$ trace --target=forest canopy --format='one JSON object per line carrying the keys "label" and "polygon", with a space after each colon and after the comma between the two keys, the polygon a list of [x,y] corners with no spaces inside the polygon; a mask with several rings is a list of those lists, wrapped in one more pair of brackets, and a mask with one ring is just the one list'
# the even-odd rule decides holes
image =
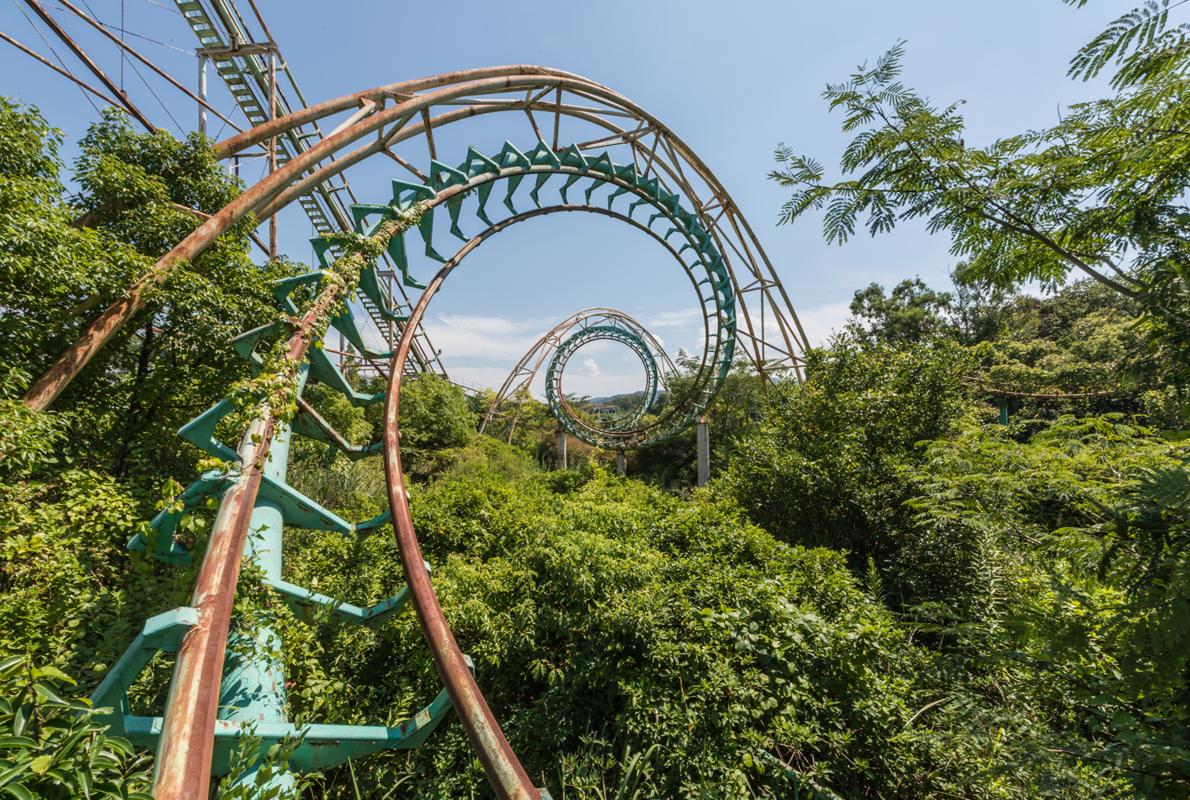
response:
{"label": "forest canopy", "polygon": [[[413,518],[449,623],[531,777],[559,799],[738,798],[1188,798],[1190,791],[1190,310],[1187,109],[1190,33],[1167,19],[1172,4],[1152,2],[1117,20],[1070,62],[1073,79],[1111,72],[1112,96],[1072,108],[1055,127],[969,146],[957,105],[938,107],[899,81],[903,44],[824,92],[852,139],[833,183],[820,163],[782,146],[773,179],[792,190],[784,220],[822,211],[826,239],[844,243],[862,226],[877,235],[918,218],[952,241],[959,262],[946,288],[916,278],[856,289],[846,326],[806,356],[804,379],[765,384],[745,362],[736,364],[711,407],[715,478],[696,488],[693,431],[630,455],[627,476],[613,474],[614,454],[576,446],[566,470],[554,469],[555,422],[531,399],[513,437],[475,432],[486,404],[443,378],[420,374],[401,389],[401,433]],[[128,546],[210,463],[174,432],[251,375],[231,340],[277,316],[272,282],[306,268],[283,259],[252,261],[249,218],[154,291],[144,309],[46,412],[32,412],[19,399],[32,380],[95,315],[163,252],[242,191],[199,135],[139,134],[115,114],[92,126],[66,176],[61,135],[34,107],[0,98],[0,793],[25,798],[147,798],[153,758],[112,733],[87,698],[151,615],[186,604],[199,560],[169,565]],[[296,723],[397,724],[441,688],[416,616],[406,611],[373,628],[345,625],[328,612],[300,617],[246,568],[237,602],[236,633],[272,628],[287,672],[287,715]],[[305,777],[289,794],[310,798],[491,796],[461,726],[448,719],[419,749],[376,753]],[[398,547],[384,524],[361,536],[287,528],[285,579],[364,606],[394,595],[404,583]],[[344,519],[372,519],[389,508],[382,458],[294,437],[287,481]],[[381,417],[312,380],[304,398],[353,443],[379,441]],[[129,691],[134,708],[161,709],[172,667],[158,655]],[[172,536],[201,556],[215,510],[203,503],[185,509]],[[248,747],[218,797],[243,797],[255,754]],[[289,751],[277,748],[260,774],[283,768]],[[361,388],[380,389],[376,377],[352,373]]]}

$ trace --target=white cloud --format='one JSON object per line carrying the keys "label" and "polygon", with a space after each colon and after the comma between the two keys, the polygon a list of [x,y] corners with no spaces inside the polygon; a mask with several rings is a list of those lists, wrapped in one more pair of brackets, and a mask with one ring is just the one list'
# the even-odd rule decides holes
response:
{"label": "white cloud", "polygon": [[442,351],[443,357],[450,359],[497,360],[506,364],[509,370],[550,325],[537,320],[517,320],[495,316],[439,314],[425,321],[423,326],[434,346]]}
{"label": "white cloud", "polygon": [[811,345],[816,347],[825,345],[832,334],[840,329],[850,316],[849,303],[840,302],[807,309],[798,309],[798,317]]}
{"label": "white cloud", "polygon": [[700,318],[699,308],[689,308],[688,309],[664,311],[655,315],[645,322],[645,326],[650,329],[665,327],[684,327],[691,326],[698,322]]}
{"label": "white cloud", "polygon": [[[540,318],[517,319],[491,315],[439,314],[426,319],[423,325],[435,347],[440,349],[444,364],[451,376],[475,385],[497,388],[519,359],[557,320]],[[621,364],[614,351],[623,346],[611,342],[595,341],[583,347],[581,361],[572,365],[566,376],[566,391],[582,395],[603,396],[640,390],[642,379],[638,369]],[[826,343],[832,333],[840,329],[850,315],[848,303],[840,302],[799,310],[799,318],[812,345],[820,346]],[[670,338],[678,354],[685,350],[702,351],[700,346],[678,346],[685,340],[688,344],[691,333],[680,329],[699,325],[698,308],[658,312],[647,320],[648,329],[669,328],[674,335]],[[382,349],[378,335],[367,324],[364,335],[374,349]],[[534,395],[543,396],[544,388],[540,374],[533,387]]]}

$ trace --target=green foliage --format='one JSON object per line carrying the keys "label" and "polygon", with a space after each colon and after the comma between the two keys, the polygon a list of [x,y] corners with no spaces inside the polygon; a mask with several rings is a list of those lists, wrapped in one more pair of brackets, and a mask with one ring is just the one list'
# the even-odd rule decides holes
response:
{"label": "green foliage", "polygon": [[461,389],[438,375],[427,373],[403,383],[401,391],[400,418],[402,461],[407,472],[417,478],[427,477],[443,469],[453,459],[450,450],[466,446],[478,425],[478,420],[471,410]]}
{"label": "green foliage", "polygon": [[100,230],[71,227],[74,211],[61,200],[63,188],[58,178],[60,136],[35,109],[24,109],[0,97],[0,148],[3,168],[0,172],[0,247],[0,296],[4,297],[5,313],[0,316],[0,364],[23,369],[27,376],[39,370],[77,335],[81,322],[76,310],[98,293],[113,297],[151,264],[133,248]]}
{"label": "green foliage", "polygon": [[1185,427],[1190,417],[1190,398],[1187,394],[1177,353],[1151,338],[1139,320],[1140,306],[1089,279],[1071,284],[1054,295],[1042,299],[1020,295],[980,315],[989,323],[979,341],[985,344],[975,350],[980,368],[970,377],[973,386],[1007,404],[1013,417],[1054,419],[1062,414],[1144,413],[1154,426],[1175,430]]}
{"label": "green foliage", "polygon": [[1174,430],[1184,427],[1190,418],[1190,397],[1186,393],[1177,353],[1152,338],[1138,321],[1141,305],[1091,280],[1077,281],[1050,296],[1011,295],[964,281],[965,265],[959,265],[953,294],[936,292],[915,279],[901,282],[888,297],[876,283],[856,293],[852,306],[853,316],[845,328],[849,338],[864,344],[909,344],[947,339],[970,346],[977,366],[968,376],[969,384],[978,392],[1008,406],[1012,416],[1053,419],[1062,414],[1146,413],[1154,425]]}
{"label": "green foliage", "polygon": [[[0,148],[4,159],[0,182],[0,286],[5,312],[0,318],[0,606],[0,656],[19,654],[31,663],[67,670],[92,687],[138,632],[148,615],[185,604],[194,574],[149,563],[125,551],[130,536],[145,532],[161,490],[193,476],[195,454],[176,438],[175,428],[224,395],[227,385],[247,368],[229,348],[230,339],[275,312],[268,285],[275,268],[253,266],[244,253],[249,221],[231,230],[199,263],[178,272],[149,298],[148,307],[69,388],[53,413],[32,414],[14,398],[108,301],[116,298],[162,254],[202,220],[173,204],[216,210],[240,191],[199,138],[177,143],[165,134],[136,135],[115,118],[97,124],[83,144],[75,175],[82,192],[70,200],[87,211],[80,220],[59,182],[58,136],[35,111],[0,100]],[[87,770],[76,765],[62,768],[78,777],[54,789],[49,778],[28,786],[41,797],[128,796],[137,784],[127,746],[105,739],[77,703],[53,714],[53,725],[66,732],[33,758],[93,759],[95,788],[87,789]],[[163,692],[167,666],[157,662],[132,691],[134,704]],[[202,551],[201,520],[191,518],[183,527]],[[118,785],[115,773],[128,765],[130,782]]]}
{"label": "green foliage", "polygon": [[88,703],[67,696],[76,682],[55,666],[34,667],[22,655],[0,659],[0,791],[16,800],[70,800],[83,797],[99,800],[150,800],[147,756],[135,754],[128,741],[106,735],[104,726],[93,718],[94,711]]}
{"label": "green foliage", "polygon": [[[200,136],[179,143],[166,133],[136,134],[121,116],[107,116],[84,137],[74,173],[82,192],[67,206],[55,176],[58,169],[57,136],[37,113],[0,102],[0,129],[8,135],[0,148],[17,153],[0,182],[0,290],[7,311],[0,319],[0,362],[36,375],[78,335],[84,324],[148,270],[151,264],[203,221],[189,209],[214,212],[239,194],[238,180],[228,176]],[[245,253],[252,220],[245,220],[220,237],[192,268],[176,270],[164,286],[151,292],[147,307],[72,384],[59,402],[72,410],[70,444],[77,458],[92,467],[147,481],[161,481],[163,470],[177,478],[189,478],[195,459],[178,448],[174,431],[225,394],[227,386],[248,369],[230,347],[231,339],[276,314],[268,283],[282,274],[283,265],[255,266]]]}
{"label": "green foliage", "polygon": [[933,657],[922,668],[921,683],[938,687],[938,696],[924,707],[934,719],[934,735],[967,748],[979,739],[1006,760],[979,783],[979,793],[997,787],[1009,797],[1028,785],[1035,796],[1183,796],[1188,738],[1185,614],[1190,606],[1186,561],[1190,482],[1185,478],[1188,451],[1118,413],[1082,419],[1047,412],[1010,426],[979,424],[978,406],[966,397],[965,378],[981,360],[1021,377],[1030,357],[1039,380],[1154,380],[1155,363],[1128,318],[1103,300],[1103,291],[1083,287],[1044,301],[1019,299],[1007,310],[1004,339],[967,351],[943,339],[901,347],[841,338],[812,358],[806,384],[784,389],[756,431],[744,435],[715,491],[738,499],[753,518],[784,539],[845,549],[872,596],[886,599]]}
{"label": "green foliage", "polygon": [[946,332],[947,324],[944,314],[951,308],[951,294],[930,289],[919,278],[902,280],[886,297],[883,287],[875,283],[862,290],[856,292],[850,305],[851,315],[866,322],[866,328],[857,332],[879,342],[890,343],[909,343],[925,341]]}
{"label": "green foliage", "polygon": [[[856,294],[853,329],[867,340],[854,395],[833,396],[821,371],[746,440],[718,488],[741,500],[752,516],[780,535],[870,554],[866,584],[889,599],[920,645],[936,653],[921,675],[940,695],[919,710],[946,732],[964,731],[1005,759],[969,795],[1185,797],[1190,780],[1187,662],[1187,452],[1127,415],[1143,412],[1178,439],[1188,420],[1184,378],[1190,360],[1185,198],[1190,172],[1185,96],[1190,70],[1190,26],[1169,27],[1170,2],[1153,0],[1117,19],[1071,61],[1070,76],[1090,79],[1115,64],[1113,97],[1068,108],[1057,126],[969,146],[958,104],[939,107],[900,83],[902,45],[824,92],[830,108],[844,112],[843,131],[853,136],[839,164],[848,180],[828,183],[822,165],[783,146],[772,179],[795,190],[781,212],[784,222],[821,209],[828,241],[844,242],[863,224],[874,236],[905,220],[924,219],[930,232],[947,232],[962,263],[950,301],[906,281],[888,298],[879,286]],[[971,345],[964,368],[940,379],[950,392],[1000,397],[1018,422],[1008,427],[980,425],[969,403],[918,409],[920,387],[879,367],[890,340],[909,344],[900,360],[944,351],[949,337]],[[934,427],[922,448],[871,421],[895,399],[910,413],[904,428]],[[1007,294],[1030,280],[1052,291],[1074,270],[1092,279],[1043,300]],[[856,348],[844,340],[833,344],[830,357],[842,358]]]}
{"label": "green foliage", "polygon": [[32,415],[21,403],[0,402],[0,431],[16,433],[4,439],[12,455],[0,460],[0,616],[0,654],[27,653],[38,663],[51,664],[80,675],[115,659],[143,624],[146,611],[164,610],[183,603],[191,577],[187,572],[155,568],[131,559],[124,548],[130,536],[146,529],[146,510],[130,488],[108,474],[81,467],[51,448],[62,441],[69,422],[53,412]]}
{"label": "green foliage", "polygon": [[721,490],[737,499],[754,520],[785,541],[842,548],[860,565],[871,555],[882,563],[892,545],[885,534],[904,519],[902,504],[909,494],[900,474],[922,458],[918,443],[945,435],[970,405],[959,378],[971,368],[971,356],[962,348],[945,341],[906,350],[887,345],[861,346],[843,337],[830,350],[812,351],[807,360],[807,381],[803,384],[785,383],[772,390],[765,425],[736,448],[720,479]]}
{"label": "green foliage", "polygon": [[[738,364],[710,410],[719,480],[693,492],[693,434],[639,453],[629,470],[684,494],[609,475],[598,452],[582,453],[580,468],[543,474],[552,437],[525,424],[513,445],[475,434],[476,413],[456,387],[431,374],[406,382],[401,396],[402,446],[415,522],[442,604],[490,702],[531,774],[560,798],[1183,798],[1189,785],[1190,484],[1187,445],[1175,441],[1187,407],[1177,320],[1184,304],[1184,28],[1169,29],[1164,6],[1152,2],[1089,44],[1071,68],[1085,78],[1119,62],[1116,98],[1078,107],[1056,128],[972,149],[955,106],[938,110],[897,82],[900,49],[827,92],[857,136],[842,165],[858,179],[827,186],[820,165],[782,150],[782,181],[797,186],[787,216],[824,206],[828,238],[845,240],[864,217],[874,233],[916,216],[952,233],[962,263],[954,293],[935,292],[917,280],[857,292],[852,331],[808,357],[806,381],[763,390],[757,376]],[[148,311],[75,382],[55,413],[32,414],[15,400],[34,372],[149,264],[239,191],[201,140],[139,135],[110,117],[86,137],[74,172],[82,195],[67,205],[59,179],[58,136],[37,113],[0,100],[0,285],[7,312],[0,329],[0,654],[0,728],[0,792],[16,797],[133,797],[147,786],[145,759],[103,733],[84,703],[62,699],[67,670],[95,683],[152,612],[184,604],[193,576],[127,555],[123,545],[144,521],[194,463],[171,431],[247,373],[227,344],[232,336],[276,316],[267,282],[292,266],[248,262],[247,219],[150,297]],[[408,612],[374,628],[297,620],[247,566],[237,601],[237,631],[267,622],[282,642],[291,720],[394,725],[418,711],[440,688],[416,619]],[[422,749],[383,753],[327,771],[316,784],[265,790],[285,769],[293,742],[271,749],[259,764],[255,739],[242,742],[219,796],[385,797],[409,788],[427,799],[490,794],[462,729],[449,718]],[[393,596],[404,577],[391,537],[287,530],[285,579],[358,605]],[[292,448],[292,484],[349,519],[368,519],[387,507],[381,459],[351,460],[306,440]],[[378,414],[314,385],[306,398],[354,443],[376,440]],[[1015,403],[1011,426],[990,426],[989,384],[1032,390],[1103,389],[1111,398]],[[1075,267],[1110,289],[1077,284],[1045,300],[1010,295],[1023,279],[1060,285]],[[169,671],[159,658],[133,687],[133,704],[159,707]],[[202,514],[181,526],[202,551]],[[1131,415],[1145,410],[1168,432],[1164,439]],[[1134,320],[1142,310],[1161,328],[1156,338]]]}
{"label": "green foliage", "polygon": [[[1119,768],[1146,797],[1176,797],[1186,790],[1190,745],[1186,674],[1190,643],[1184,622],[1190,599],[1185,557],[1189,545],[1185,471],[1190,452],[1118,417],[1063,418],[1043,428],[1023,442],[1012,428],[968,426],[956,437],[931,443],[924,466],[914,477],[913,524],[904,529],[899,573],[919,599],[945,607],[954,649],[1013,675],[1011,693],[1066,710],[1065,724],[1053,730],[1054,746],[1087,760]],[[938,620],[938,605],[919,610]]]}
{"label": "green foliage", "polygon": [[[1118,89],[1150,83],[1170,72],[1176,72],[1190,53],[1190,25],[1183,24],[1171,29],[1167,27],[1170,0],[1147,0],[1144,4],[1123,14],[1077,53],[1071,62],[1068,74],[1073,77],[1089,80],[1096,77],[1113,62],[1119,66],[1111,86]],[[1088,0],[1066,0],[1066,2],[1082,6]]]}
{"label": "green foliage", "polygon": [[[434,566],[434,583],[460,644],[474,659],[481,686],[531,775],[541,775],[556,797],[783,797],[825,786],[843,796],[927,797],[940,790],[975,791],[991,755],[962,731],[947,732],[946,746],[962,741],[957,760],[930,726],[912,720],[924,688],[915,681],[930,655],[911,648],[889,613],[857,586],[838,553],[787,546],[742,521],[733,505],[703,496],[692,503],[601,472],[507,479],[494,470],[448,475],[413,495],[412,507],[426,557]],[[310,642],[288,645],[287,657],[317,683],[319,691],[294,695],[295,712],[358,721],[398,720],[437,692],[415,620],[407,616],[374,632],[328,625],[317,636],[318,663],[309,664]],[[352,544],[330,534],[306,534],[293,564],[297,579],[356,601],[374,601],[400,584],[393,543],[373,538]],[[377,755],[357,775],[361,797],[408,779],[423,797],[486,796],[460,728],[448,724],[413,756]],[[326,774],[328,797],[355,797],[345,769]]]}
{"label": "green foliage", "polygon": [[64,438],[59,419],[49,414],[41,414],[31,411],[20,401],[0,398],[0,476],[12,479],[25,477],[39,465],[54,462],[54,455]]}
{"label": "green foliage", "polygon": [[[716,463],[730,458],[739,438],[756,427],[765,406],[765,389],[760,378],[745,356],[739,356],[707,411],[712,459]],[[668,441],[649,445],[628,456],[628,472],[635,477],[673,489],[689,488],[695,484],[697,476],[696,432],[692,427]],[[663,404],[688,392],[693,385],[697,364],[694,360],[678,358],[680,373],[670,380],[668,397],[663,398]]]}
{"label": "green foliage", "polygon": [[842,131],[854,135],[840,161],[842,172],[856,177],[830,184],[821,164],[782,145],[775,156],[782,166],[769,177],[795,190],[782,210],[782,221],[793,221],[811,210],[824,210],[824,236],[842,244],[863,224],[873,235],[890,230],[900,221],[924,218],[930,231],[950,234],[953,254],[967,260],[966,278],[1012,287],[1031,280],[1055,288],[1075,269],[1143,305],[1162,336],[1185,355],[1190,316],[1186,190],[1190,177],[1190,140],[1186,135],[1189,107],[1184,101],[1190,76],[1190,46],[1185,25],[1167,29],[1166,5],[1153,1],[1119,20],[1075,57],[1070,73],[1087,79],[1117,59],[1116,96],[1070,107],[1056,126],[1002,138],[983,148],[967,144],[959,103],[938,107],[899,81],[904,48],[900,42],[870,66],[863,65],[844,82],[829,85],[823,94],[831,109],[843,111]]}
{"label": "green foliage", "polygon": [[[194,133],[181,142],[165,131],[148,134],[134,132],[126,115],[111,111],[82,138],[74,169],[81,191],[74,204],[83,214],[78,224],[103,229],[154,261],[171,249],[203,220],[200,214],[213,214],[235,198],[240,188],[237,180],[227,175],[212,154],[209,141]],[[242,259],[252,221],[240,221],[203,253],[196,266],[205,271],[207,267],[217,268]]]}
{"label": "green foliage", "polygon": [[5,182],[5,193],[1,195],[6,203],[16,199],[6,191],[12,186],[8,182],[26,182],[41,186],[46,198],[53,196],[61,189],[58,181],[59,153],[61,134],[50,126],[44,118],[33,108],[21,114],[14,102],[4,97],[0,102],[0,135],[7,146],[0,151],[0,174]]}

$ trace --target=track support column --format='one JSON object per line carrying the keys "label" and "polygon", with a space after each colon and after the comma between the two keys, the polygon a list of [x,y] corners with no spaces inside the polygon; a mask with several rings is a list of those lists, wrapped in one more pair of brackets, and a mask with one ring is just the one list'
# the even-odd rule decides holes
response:
{"label": "track support column", "polygon": [[626,475],[626,453],[622,450],[618,450],[616,456],[616,465],[617,473],[622,476]]}
{"label": "track support column", "polygon": [[709,423],[706,415],[700,415],[697,420],[696,427],[697,473],[697,486],[705,486],[709,480],[710,466],[709,437]]}
{"label": "track support column", "polygon": [[[271,723],[287,721],[284,664],[280,656],[281,642],[275,630],[267,626],[260,626],[256,630],[229,637],[220,691],[218,719],[231,721]],[[281,507],[273,501],[262,499],[257,501],[251,516],[245,554],[263,573],[266,579],[281,579],[283,519]],[[286,479],[291,430],[288,426],[279,423],[271,443],[269,456],[264,467],[264,475],[283,484]],[[275,777],[265,788],[287,790],[294,786],[292,773],[284,773]],[[242,778],[241,785],[255,786],[256,768]]]}
{"label": "track support column", "polygon": [[[200,52],[198,55],[198,95],[201,100],[206,101],[207,97],[207,56]],[[205,136],[207,131],[207,112],[205,107],[199,104],[198,132]]]}
{"label": "track support column", "polygon": [[566,430],[559,428],[556,435],[556,449],[557,463],[558,469],[568,469],[567,448],[568,439]]}

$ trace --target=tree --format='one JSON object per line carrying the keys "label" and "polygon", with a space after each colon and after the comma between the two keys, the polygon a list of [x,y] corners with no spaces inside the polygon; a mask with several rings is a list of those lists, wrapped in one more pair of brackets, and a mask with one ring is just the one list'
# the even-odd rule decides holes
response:
{"label": "tree", "polygon": [[440,451],[460,448],[466,445],[475,431],[478,423],[461,389],[440,376],[424,372],[415,379],[404,381],[401,388],[400,421],[402,455],[409,472],[415,477],[426,478],[443,466]]}
{"label": "tree", "polygon": [[853,566],[861,572],[873,557],[882,567],[896,545],[895,532],[906,524],[904,502],[909,496],[904,474],[921,460],[921,442],[946,435],[971,406],[962,378],[972,369],[972,354],[947,339],[911,346],[860,344],[844,336],[836,339],[829,350],[814,350],[808,353],[805,384],[786,382],[770,390],[766,412],[758,428],[742,436],[729,455],[717,487],[741,504],[753,520],[784,541],[847,550]]}
{"label": "tree", "polygon": [[1078,271],[1124,296],[1138,300],[1164,337],[1177,341],[1182,353],[1190,353],[1190,212],[1186,199],[1190,169],[1190,25],[1168,26],[1169,0],[1154,0],[1121,17],[1073,58],[1069,75],[1087,80],[1116,63],[1112,97],[1071,106],[1054,127],[1004,137],[983,148],[967,144],[958,102],[940,108],[899,81],[905,45],[898,43],[871,66],[861,65],[846,81],[828,85],[823,95],[831,109],[844,112],[843,131],[854,135],[839,163],[846,180],[828,182],[822,164],[782,144],[775,154],[780,166],[769,177],[794,191],[780,212],[782,221],[792,222],[811,210],[823,210],[826,240],[843,244],[862,222],[872,235],[888,231],[904,220],[924,219],[930,232],[948,231],[954,254],[967,260],[965,278],[1010,288],[1033,280],[1052,290]]}
{"label": "tree", "polygon": [[859,323],[853,323],[857,332],[879,342],[888,343],[911,343],[924,341],[934,336],[948,331],[951,327],[946,315],[951,307],[952,299],[950,293],[934,291],[918,278],[902,280],[887,296],[882,286],[874,282],[864,289],[856,292],[850,305],[851,315],[867,322],[866,331]]}
{"label": "tree", "polygon": [[966,263],[959,263],[951,273],[951,278],[954,289],[951,307],[953,324],[959,341],[968,346],[995,338],[1003,329],[1006,314],[1017,294],[1012,288],[1001,286],[989,281],[973,278],[968,275]]}
{"label": "tree", "polygon": [[[731,369],[705,413],[708,419],[712,463],[718,465],[729,459],[741,437],[756,427],[762,415],[767,387],[746,356],[737,353]],[[671,439],[642,447],[630,456],[629,473],[635,477],[671,488],[690,487],[696,483],[697,474],[696,428],[692,425]],[[683,353],[676,360],[679,373],[670,377],[660,411],[664,410],[665,404],[685,396],[693,388],[698,366],[697,359]]]}
{"label": "tree", "polygon": [[[119,296],[156,258],[238,194],[241,185],[217,163],[206,140],[196,135],[180,142],[165,132],[138,135],[120,115],[109,115],[92,127],[82,141],[74,172],[81,191],[67,203],[58,175],[60,135],[34,110],[0,99],[0,298],[0,363],[17,367],[27,376],[38,372],[80,332],[99,306]],[[65,392],[62,403],[75,413],[71,443],[84,463],[153,484],[169,474],[187,477],[196,454],[177,446],[176,428],[221,398],[231,383],[248,373],[248,365],[231,349],[231,339],[277,315],[269,283],[293,268],[282,262],[255,265],[246,254],[251,221],[245,221],[225,234],[193,264],[176,272],[148,300],[145,308]]]}

